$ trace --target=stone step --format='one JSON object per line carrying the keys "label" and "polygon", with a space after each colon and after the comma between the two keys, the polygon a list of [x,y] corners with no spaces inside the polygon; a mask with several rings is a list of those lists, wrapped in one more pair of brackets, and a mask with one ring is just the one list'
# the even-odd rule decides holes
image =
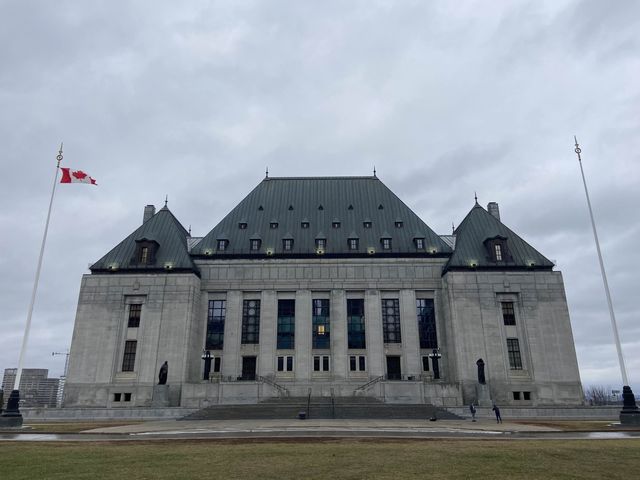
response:
{"label": "stone step", "polygon": [[440,408],[431,405],[409,404],[386,404],[382,403],[344,404],[337,403],[333,406],[329,404],[312,403],[308,411],[306,401],[299,403],[273,402],[256,404],[238,405],[216,405],[205,408],[182,418],[182,420],[229,420],[252,419],[297,419],[300,412],[306,412],[308,418],[321,419],[330,419],[334,418],[343,419],[428,419],[434,416],[439,419],[462,419],[460,417]]}

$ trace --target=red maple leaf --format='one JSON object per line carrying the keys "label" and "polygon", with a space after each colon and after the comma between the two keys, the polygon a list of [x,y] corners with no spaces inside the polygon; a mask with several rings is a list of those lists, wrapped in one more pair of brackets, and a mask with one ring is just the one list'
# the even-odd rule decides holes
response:
{"label": "red maple leaf", "polygon": [[84,179],[88,175],[81,171],[74,171],[72,174],[74,177],[80,180]]}

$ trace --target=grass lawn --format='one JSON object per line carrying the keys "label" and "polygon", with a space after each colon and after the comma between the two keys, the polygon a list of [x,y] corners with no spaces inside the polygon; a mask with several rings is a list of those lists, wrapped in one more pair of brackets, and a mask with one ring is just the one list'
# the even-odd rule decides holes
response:
{"label": "grass lawn", "polygon": [[367,440],[345,439],[337,440],[296,439],[271,441],[260,440],[170,441],[141,442],[41,443],[0,442],[0,477],[13,480],[41,478],[46,479],[194,479],[205,478],[230,479],[333,479],[420,479],[429,477],[441,479],[473,478],[490,479],[496,478],[525,479],[560,478],[601,479],[629,478],[630,473],[640,471],[640,440],[456,440]]}

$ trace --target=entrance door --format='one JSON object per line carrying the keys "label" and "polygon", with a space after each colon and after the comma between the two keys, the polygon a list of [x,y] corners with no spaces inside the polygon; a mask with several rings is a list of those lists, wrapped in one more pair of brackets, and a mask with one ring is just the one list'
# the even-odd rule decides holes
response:
{"label": "entrance door", "polygon": [[242,380],[255,380],[256,374],[256,356],[246,356],[242,358]]}
{"label": "entrance door", "polygon": [[387,356],[387,380],[402,380],[401,371],[401,360],[399,356]]}

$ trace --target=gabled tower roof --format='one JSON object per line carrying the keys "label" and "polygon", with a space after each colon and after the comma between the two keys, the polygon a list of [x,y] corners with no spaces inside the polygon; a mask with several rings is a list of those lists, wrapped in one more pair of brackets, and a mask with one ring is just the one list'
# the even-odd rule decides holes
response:
{"label": "gabled tower roof", "polygon": [[[402,254],[451,254],[451,248],[387,187],[376,176],[370,177],[312,177],[266,178],[193,248],[192,255],[253,255],[266,253],[293,255],[307,255],[316,253],[316,239],[322,237],[327,240],[323,251],[328,255],[352,255],[367,254],[368,249],[373,248],[376,253]],[[391,240],[391,250],[382,250],[381,241],[384,231]],[[348,240],[355,233],[359,242],[357,251],[350,249]],[[261,241],[259,251],[251,250],[250,239],[258,236]],[[294,240],[291,250],[284,251],[283,242],[285,238]],[[223,251],[217,251],[218,241],[229,239]],[[423,238],[423,249],[417,250],[414,238]]]}
{"label": "gabled tower roof", "polygon": [[[510,269],[514,268],[543,269],[548,270],[553,268],[553,263],[545,257],[477,203],[474,206],[454,232],[456,238],[454,252],[445,267],[443,273],[449,270],[477,268],[488,269]],[[497,262],[491,249],[498,242],[502,248],[501,252],[503,259]]]}
{"label": "gabled tower roof", "polygon": [[[117,271],[124,272],[156,271],[161,270],[169,272],[183,272],[188,271],[199,274],[188,252],[187,241],[189,234],[166,206],[165,206],[127,237],[108,253],[90,267],[92,273]],[[140,263],[136,257],[141,243],[153,245],[155,249],[153,253],[153,261],[146,264]]]}

